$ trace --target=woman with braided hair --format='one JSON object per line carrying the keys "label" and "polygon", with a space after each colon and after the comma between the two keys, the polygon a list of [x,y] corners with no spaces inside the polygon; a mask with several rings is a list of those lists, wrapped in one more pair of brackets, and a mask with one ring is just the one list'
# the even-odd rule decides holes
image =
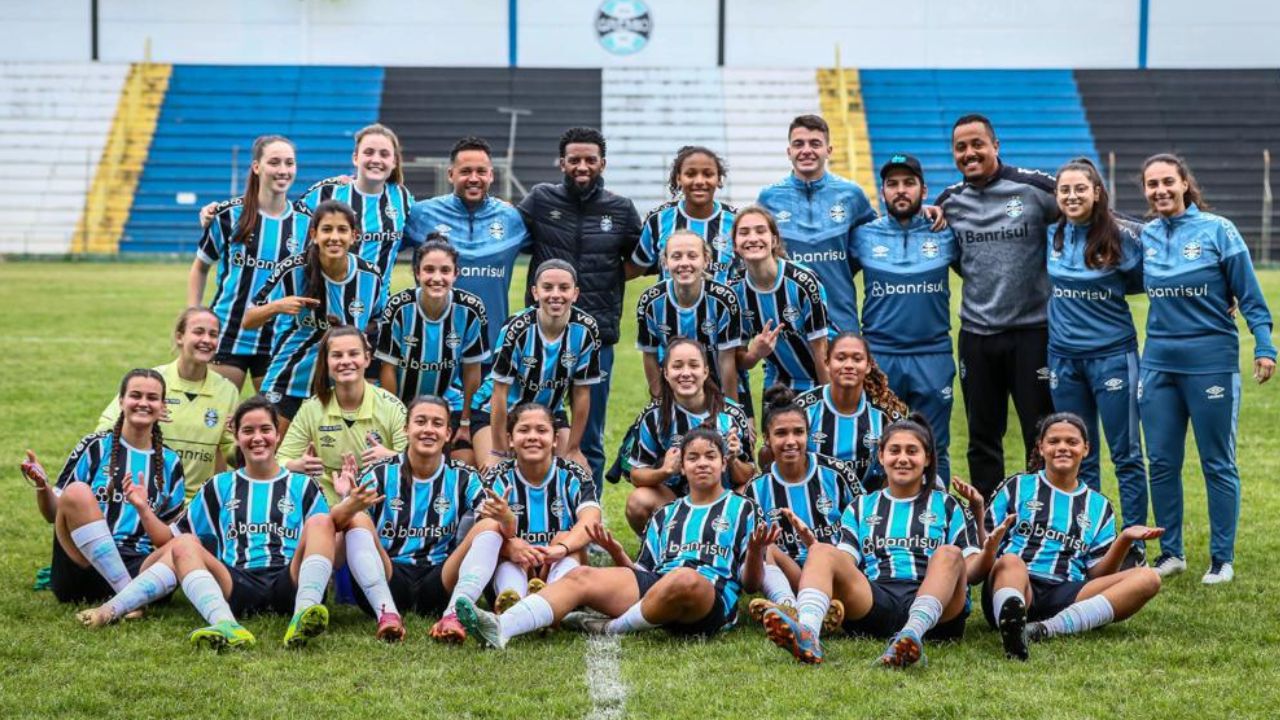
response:
{"label": "woman with braided hair", "polygon": [[866,341],[857,333],[846,331],[839,334],[828,344],[826,364],[830,382],[801,394],[796,399],[796,404],[808,412],[810,425],[809,450],[854,463],[858,477],[867,491],[879,489],[884,483],[884,471],[877,462],[876,451],[882,428],[890,422],[908,416],[908,408],[890,389],[888,378],[876,364]]}
{"label": "woman with braided hair", "polygon": [[50,586],[60,602],[81,602],[107,599],[126,586],[151,551],[173,538],[168,525],[181,515],[185,496],[183,467],[178,453],[164,446],[159,422],[164,409],[166,388],[162,375],[151,369],[133,369],[124,376],[119,391],[120,414],[111,430],[88,435],[75,446],[52,488],[48,485],[47,474],[30,449],[21,471],[36,487],[38,505],[43,516],[55,526]]}

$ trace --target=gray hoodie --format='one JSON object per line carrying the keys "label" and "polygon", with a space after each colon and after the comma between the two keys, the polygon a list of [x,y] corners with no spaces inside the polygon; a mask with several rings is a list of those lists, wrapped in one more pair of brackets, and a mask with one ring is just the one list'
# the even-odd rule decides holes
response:
{"label": "gray hoodie", "polygon": [[1001,163],[993,180],[984,186],[963,182],[950,186],[936,199],[955,235],[959,255],[958,262],[963,285],[960,315],[962,331],[988,335],[1008,330],[1046,327],[1047,304],[1050,288],[1046,268],[1046,228],[1058,218],[1054,178],[1042,172],[1013,167]]}

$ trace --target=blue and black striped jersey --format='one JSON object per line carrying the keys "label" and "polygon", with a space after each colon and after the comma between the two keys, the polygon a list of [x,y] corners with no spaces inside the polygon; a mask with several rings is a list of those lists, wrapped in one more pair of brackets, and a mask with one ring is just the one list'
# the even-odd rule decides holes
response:
{"label": "blue and black striped jersey", "polygon": [[734,251],[732,228],[737,212],[733,207],[716,201],[712,215],[706,219],[691,218],[685,211],[685,202],[672,200],[657,207],[648,214],[643,223],[640,239],[630,259],[635,265],[648,269],[660,268],[661,280],[669,279],[669,275],[665,268],[659,266],[668,239],[676,230],[689,230],[700,236],[712,249],[713,256],[707,270],[715,281],[727,284],[734,270],[740,263]]}
{"label": "blue and black striped jersey", "polygon": [[1018,517],[1003,540],[998,555],[1017,554],[1024,560],[1031,575],[1051,582],[1088,580],[1087,571],[1104,557],[1117,536],[1114,513],[1107,498],[1080,482],[1075,492],[1067,493],[1055,487],[1041,473],[1013,475],[999,487],[991,500],[986,520],[988,528],[993,528],[1011,515]]}
{"label": "blue and black striped jersey", "polygon": [[[376,268],[363,260],[348,254],[348,273],[341,281],[334,281],[325,276],[325,302],[317,308],[304,308],[296,315],[279,314],[274,320],[276,333],[270,366],[262,385],[263,393],[274,402],[283,396],[307,398],[311,395],[311,384],[318,352],[318,345],[325,331],[335,325],[350,325],[363,329],[380,319],[387,301],[387,288]],[[265,304],[278,295],[284,297],[303,294],[306,286],[306,256],[300,253],[279,264],[253,301],[254,306]]]}
{"label": "blue and black striped jersey", "polygon": [[742,567],[746,558],[750,538],[757,526],[765,522],[758,505],[750,499],[726,489],[714,502],[703,505],[694,504],[686,497],[675,500],[655,512],[649,520],[636,566],[663,576],[679,568],[691,568],[712,583],[736,620],[736,604],[741,591]]}
{"label": "blue and black striped jersey", "polygon": [[878,460],[878,445],[883,427],[894,419],[886,412],[872,405],[864,391],[857,410],[851,415],[840,414],[831,398],[830,387],[825,385],[800,394],[795,402],[808,413],[811,432],[809,439],[810,451],[853,462],[863,486],[868,491],[878,489],[884,485],[884,471]]}
{"label": "blue and black striped jersey", "polygon": [[314,515],[327,513],[330,509],[318,482],[303,474],[291,472],[282,468],[280,474],[273,479],[259,480],[250,478],[240,470],[223,472],[208,480],[195,495],[179,528],[213,544],[215,556],[226,566],[244,569],[286,568],[293,560],[306,521]]}
{"label": "blue and black striped jersey", "polygon": [[972,515],[955,498],[941,490],[931,489],[907,499],[894,498],[886,489],[875,491],[857,498],[845,510],[841,518],[841,529],[838,547],[851,555],[868,580],[923,580],[930,557],[937,548],[945,544],[956,545],[966,557],[978,552],[976,527]]}
{"label": "blue and black striped jersey", "polygon": [[[125,499],[120,482],[108,477],[111,454],[116,438],[112,431],[86,435],[71,452],[55,484],[54,492],[60,494],[70,483],[78,481],[87,484],[93,492],[118,548],[137,554],[149,554],[154,548],[137,512]],[[185,498],[184,471],[179,455],[167,447],[161,447],[163,467],[159,486],[152,479],[151,466],[156,450],[139,450],[120,440],[124,449],[124,466],[119,474],[137,483],[139,474],[146,478],[146,494],[151,508],[162,521],[172,522],[181,515]]]}
{"label": "blue and black striped jersey", "polygon": [[509,319],[502,330],[490,375],[475,396],[472,409],[489,411],[494,381],[508,384],[507,405],[510,409],[521,403],[536,402],[556,413],[562,409],[564,398],[571,386],[589,386],[602,381],[599,353],[600,343],[597,323],[593,317],[577,308],[572,308],[569,324],[558,338],[548,340],[541,331],[535,306],[526,309]]}
{"label": "blue and black striped jersey", "polygon": [[380,195],[365,195],[358,190],[354,182],[331,178],[315,183],[295,205],[297,211],[309,216],[322,201],[333,199],[347,203],[355,212],[359,223],[357,240],[350,251],[377,268],[384,281],[389,285],[394,264],[401,247],[405,224],[415,199],[406,187],[388,181]]}
{"label": "blue and black striped jersey", "polygon": [[637,304],[637,347],[644,352],[656,354],[660,363],[664,359],[666,343],[675,338],[689,338],[701,342],[707,350],[706,363],[712,375],[723,388],[727,379],[719,378],[719,365],[716,358],[717,352],[736,348],[742,344],[742,322],[739,301],[733,290],[726,285],[707,279],[704,283],[701,295],[692,307],[681,307],[675,297],[674,280],[661,281],[643,292]]}
{"label": "blue and black striped jersey", "polygon": [[396,368],[397,395],[408,405],[417,395],[437,395],[447,399],[453,412],[462,410],[463,394],[461,365],[481,363],[490,358],[487,328],[487,312],[478,296],[456,288],[452,289],[452,300],[441,317],[433,320],[428,318],[420,302],[421,288],[409,288],[391,297],[383,313],[376,357]]}
{"label": "blue and black striped jersey", "polygon": [[409,565],[434,567],[444,563],[459,543],[458,528],[461,518],[483,498],[483,490],[479,474],[470,466],[451,460],[443,461],[433,475],[427,478],[414,478],[407,455],[403,453],[371,466],[363,475],[361,483],[373,482],[373,486],[384,499],[367,510],[373,520],[380,540],[392,562]]}
{"label": "blue and black striped jersey", "polygon": [[546,475],[535,484],[522,476],[515,459],[507,459],[488,469],[483,476],[483,484],[499,495],[506,494],[508,505],[517,518],[516,536],[535,546],[547,546],[560,533],[569,531],[578,520],[581,511],[593,507],[600,510],[598,490],[588,470],[571,461],[555,457]]}
{"label": "blue and black striped jersey", "polygon": [[807,475],[802,481],[791,483],[782,478],[775,461],[768,472],[755,477],[745,489],[745,495],[756,502],[767,520],[782,526],[782,534],[777,543],[786,554],[802,565],[807,558],[807,548],[782,517],[781,511],[788,508],[811,530],[819,542],[835,545],[839,536],[842,509],[864,493],[852,463],[816,453],[809,453]]}
{"label": "blue and black striped jersey", "polygon": [[816,273],[795,263],[779,260],[777,279],[773,288],[756,288],[745,273],[732,286],[739,300],[744,339],[760,334],[768,321],[784,327],[773,352],[764,358],[764,388],[780,383],[797,392],[804,392],[818,384],[817,367],[823,359],[814,356],[810,343],[828,336],[827,295]]}
{"label": "blue and black striped jersey", "polygon": [[[695,428],[711,422],[708,413],[692,413],[674,402],[667,422],[663,422],[660,402],[652,400],[642,412],[636,423],[636,438],[628,453],[627,460],[631,468],[655,468],[661,466],[668,450],[679,445],[686,433]],[[752,463],[751,450],[754,446],[754,431],[750,421],[740,405],[725,397],[724,407],[714,419],[713,426],[726,439],[731,431],[736,431],[742,442],[743,451],[739,458]],[[681,474],[668,479],[666,485],[680,497],[688,493],[687,481]],[[726,488],[732,487],[729,470],[726,468],[722,481]]]}
{"label": "blue and black striped jersey", "polygon": [[[216,290],[209,306],[222,323],[217,352],[235,355],[265,355],[272,351],[273,323],[250,331],[241,327],[245,312],[271,275],[277,264],[303,250],[309,218],[288,208],[282,217],[272,217],[261,213],[258,228],[242,242],[231,242],[241,214],[241,199],[237,198],[217,204],[211,224],[205,229],[197,248],[197,258],[206,265],[217,265],[215,280]],[[267,296],[272,300],[280,297],[277,293]]]}

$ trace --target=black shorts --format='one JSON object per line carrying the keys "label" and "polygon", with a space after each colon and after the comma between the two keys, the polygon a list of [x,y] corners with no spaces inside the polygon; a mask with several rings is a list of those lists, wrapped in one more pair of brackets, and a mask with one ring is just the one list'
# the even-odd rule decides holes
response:
{"label": "black shorts", "polygon": [[[448,605],[451,594],[444,586],[442,578],[443,564],[431,567],[392,563],[392,572],[388,585],[394,602],[402,614],[412,611],[422,615],[440,616]],[[376,612],[362,592],[356,591],[356,604],[367,614],[376,618],[381,609]]]}
{"label": "black shorts", "polygon": [[228,602],[233,614],[240,618],[257,613],[271,613],[292,617],[298,588],[290,576],[289,566],[280,568],[252,569],[228,568],[233,582],[231,595]]}
{"label": "black shorts", "polygon": [[284,395],[279,395],[275,393],[270,393],[265,396],[273,403],[280,415],[291,422],[307,398]]}
{"label": "black shorts", "polygon": [[[58,602],[73,603],[102,602],[113,597],[116,593],[109,583],[91,566],[82,568],[72,560],[55,536],[53,544],[50,578],[50,587]],[[130,577],[137,577],[146,556],[126,551],[119,552]]]}
{"label": "black shorts", "polygon": [[[473,409],[471,415],[471,428],[473,435],[481,429],[491,425],[491,413],[486,411]],[[556,431],[569,428],[570,426],[568,415],[563,409],[553,412],[553,426]]]}
{"label": "black shorts", "polygon": [[269,353],[250,355],[235,354],[219,352],[213,358],[213,363],[237,368],[247,373],[260,381],[266,374],[270,364],[271,358]]}
{"label": "black shorts", "polygon": [[[672,635],[695,637],[710,637],[724,630],[736,620],[736,604],[731,609],[726,603],[723,595],[717,587],[715,603],[706,616],[693,623],[667,623],[661,627]],[[647,570],[633,568],[641,599],[660,580],[662,576]]]}
{"label": "black shorts", "polygon": [[[910,608],[919,590],[921,582],[909,580],[878,580],[869,582],[872,591],[873,603],[871,610],[862,618],[845,620],[843,628],[847,634],[887,639],[899,632],[909,619]],[[938,641],[958,640],[962,637],[969,611],[967,606],[959,615],[946,621],[941,621],[927,632],[924,639]]]}
{"label": "black shorts", "polygon": [[[1031,594],[1027,615],[1029,621],[1041,621],[1052,617],[1075,602],[1086,581],[1066,581],[1054,582],[1030,576]],[[984,617],[992,628],[997,628],[993,604],[993,587],[989,578],[983,587],[981,600]]]}

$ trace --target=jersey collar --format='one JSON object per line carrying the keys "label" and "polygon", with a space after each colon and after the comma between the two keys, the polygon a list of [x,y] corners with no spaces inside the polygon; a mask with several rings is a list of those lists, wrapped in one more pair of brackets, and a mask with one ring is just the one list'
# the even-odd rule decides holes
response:
{"label": "jersey collar", "polygon": [[427,316],[422,300],[422,290],[421,286],[414,288],[414,304],[418,313],[423,319],[423,321],[432,324],[440,324],[450,315],[456,295],[456,289],[451,289],[449,296],[448,302],[444,311],[439,318],[434,319]]}
{"label": "jersey collar", "polygon": [[[366,380],[364,384],[364,395],[360,406],[356,411],[356,420],[373,420],[373,410],[377,388]],[[325,407],[325,413],[327,417],[336,418],[342,418],[344,412],[338,402],[336,391],[331,395],[329,403]]]}
{"label": "jersey collar", "polygon": [[182,378],[178,371],[178,362],[176,359],[170,363],[154,368],[161,374],[165,381],[166,389],[169,393],[175,392],[192,393],[205,396],[214,396],[213,387],[216,373],[211,369],[207,369],[205,378],[201,381],[192,381]]}
{"label": "jersey collar", "polygon": [[550,486],[557,470],[558,464],[558,458],[553,457],[552,462],[546,476],[542,479],[542,483],[536,485],[524,477],[520,470],[518,463],[513,463],[512,467],[514,476],[518,481],[527,486],[534,488],[545,488]]}
{"label": "jersey collar", "polygon": [[818,469],[818,464],[816,453],[811,452],[806,455],[807,468],[804,479],[800,481],[794,482],[787,481],[780,473],[776,461],[770,466],[770,472],[776,481],[786,486],[793,487],[798,487],[806,485],[814,479]]}
{"label": "jersey collar", "polygon": [[865,386],[861,395],[859,403],[854,413],[850,415],[846,415],[840,412],[835,405],[831,395],[831,389],[830,384],[823,386],[822,397],[824,403],[829,411],[838,416],[852,418],[862,415],[865,411],[867,406],[868,398]]}
{"label": "jersey collar", "polygon": [[1044,470],[1041,470],[1036,473],[1037,480],[1055,492],[1074,497],[1083,494],[1088,488],[1086,484],[1077,477],[1077,486],[1075,490],[1067,492],[1055,486],[1048,480]]}

